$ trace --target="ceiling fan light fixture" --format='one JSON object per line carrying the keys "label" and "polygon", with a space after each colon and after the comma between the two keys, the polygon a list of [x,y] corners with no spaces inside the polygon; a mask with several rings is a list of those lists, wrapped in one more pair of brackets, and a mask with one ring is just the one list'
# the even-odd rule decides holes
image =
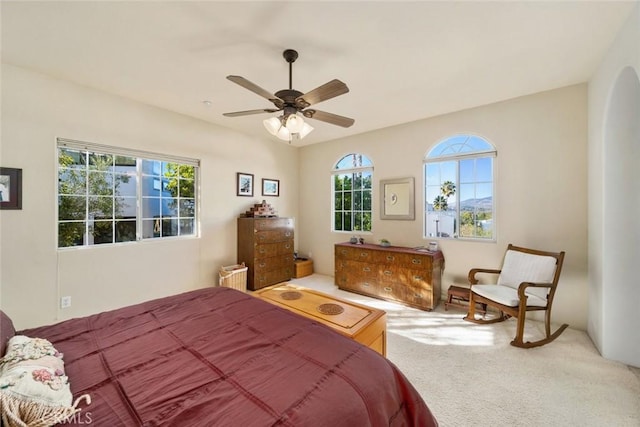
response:
{"label": "ceiling fan light fixture", "polygon": [[286,122],[286,126],[288,130],[292,133],[298,133],[303,129],[305,122],[302,116],[300,116],[297,114],[291,114],[287,117]]}
{"label": "ceiling fan light fixture", "polygon": [[279,130],[282,126],[281,120],[276,117],[272,117],[264,120],[263,123],[268,132],[272,135],[277,136]]}
{"label": "ceiling fan light fixture", "polygon": [[299,139],[301,139],[307,136],[310,132],[314,130],[314,128],[310,125],[308,123],[304,122],[302,127],[300,131],[297,134]]}
{"label": "ceiling fan light fixture", "polygon": [[291,133],[285,126],[281,126],[277,132],[275,136],[280,139],[284,141],[291,141]]}

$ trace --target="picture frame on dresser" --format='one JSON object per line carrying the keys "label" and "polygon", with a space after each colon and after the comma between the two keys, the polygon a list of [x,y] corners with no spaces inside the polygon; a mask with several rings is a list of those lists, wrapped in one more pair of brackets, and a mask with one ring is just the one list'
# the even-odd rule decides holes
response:
{"label": "picture frame on dresser", "polygon": [[380,181],[380,193],[381,207],[380,218],[384,220],[415,220],[414,189],[414,177],[408,177],[406,178],[388,179]]}
{"label": "picture frame on dresser", "polygon": [[22,210],[22,169],[0,167],[0,210]]}
{"label": "picture frame on dresser", "polygon": [[262,181],[262,196],[272,196],[279,197],[279,180],[275,179],[271,179],[263,178]]}
{"label": "picture frame on dresser", "polygon": [[253,186],[254,175],[248,173],[236,172],[236,184],[237,196],[244,196],[253,197],[253,190],[254,184]]}

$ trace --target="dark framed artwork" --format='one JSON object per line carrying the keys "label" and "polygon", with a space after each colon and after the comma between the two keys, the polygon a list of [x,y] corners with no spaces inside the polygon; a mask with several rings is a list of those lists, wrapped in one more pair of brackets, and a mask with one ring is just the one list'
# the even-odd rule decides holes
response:
{"label": "dark framed artwork", "polygon": [[265,196],[279,196],[279,180],[273,179],[267,179],[263,178],[262,181],[262,195]]}
{"label": "dark framed artwork", "polygon": [[253,197],[253,182],[254,176],[253,174],[243,173],[237,172],[237,196],[246,196]]}
{"label": "dark framed artwork", "polygon": [[7,168],[0,167],[0,209],[22,209],[22,169]]}

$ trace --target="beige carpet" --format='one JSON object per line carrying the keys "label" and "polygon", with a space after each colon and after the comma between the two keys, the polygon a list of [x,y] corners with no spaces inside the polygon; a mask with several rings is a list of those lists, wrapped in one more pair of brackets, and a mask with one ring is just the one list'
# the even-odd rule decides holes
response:
{"label": "beige carpet", "polygon": [[[338,290],[334,285],[332,277],[316,274],[290,282],[386,310],[388,317],[387,357],[400,368],[420,393],[443,427],[452,426],[640,426],[640,373],[628,366],[602,358],[585,332],[569,328],[553,343],[539,348],[524,350],[510,345],[515,329],[515,320],[489,325],[478,325],[463,321],[465,310],[455,309],[445,311],[442,301],[435,311],[427,312]],[[537,338],[543,334],[543,323],[531,322],[531,327],[525,333]]]}

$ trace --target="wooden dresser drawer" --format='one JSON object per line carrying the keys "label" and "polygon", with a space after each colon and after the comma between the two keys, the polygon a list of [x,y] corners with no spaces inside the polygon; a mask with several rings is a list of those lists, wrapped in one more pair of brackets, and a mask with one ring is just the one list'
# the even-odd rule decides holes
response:
{"label": "wooden dresser drawer", "polygon": [[255,289],[259,289],[268,286],[274,283],[278,283],[283,282],[289,280],[293,277],[293,267],[288,267],[270,271],[255,273],[253,276]]}
{"label": "wooden dresser drawer", "polygon": [[294,250],[293,242],[289,241],[282,242],[257,244],[255,246],[255,258],[258,259],[270,258],[278,256],[278,255],[293,254]]}
{"label": "wooden dresser drawer", "polygon": [[281,229],[289,229],[293,230],[293,220],[289,218],[265,218],[261,219],[253,219],[253,224],[256,231],[268,230]]}
{"label": "wooden dresser drawer", "polygon": [[260,231],[256,230],[255,237],[255,241],[259,243],[268,243],[284,241],[289,240],[293,237],[293,231],[288,229],[276,229],[274,230],[264,230]]}
{"label": "wooden dresser drawer", "polygon": [[357,245],[353,245],[344,247],[336,248],[337,251],[340,251],[340,258],[345,260],[349,260],[367,262],[367,261],[374,262],[374,252],[362,247],[364,245]]}
{"label": "wooden dresser drawer", "polygon": [[277,270],[291,266],[291,261],[293,258],[293,253],[289,254],[281,255],[269,258],[265,258],[257,259],[254,265],[254,271],[257,273],[261,273],[269,271]]}

